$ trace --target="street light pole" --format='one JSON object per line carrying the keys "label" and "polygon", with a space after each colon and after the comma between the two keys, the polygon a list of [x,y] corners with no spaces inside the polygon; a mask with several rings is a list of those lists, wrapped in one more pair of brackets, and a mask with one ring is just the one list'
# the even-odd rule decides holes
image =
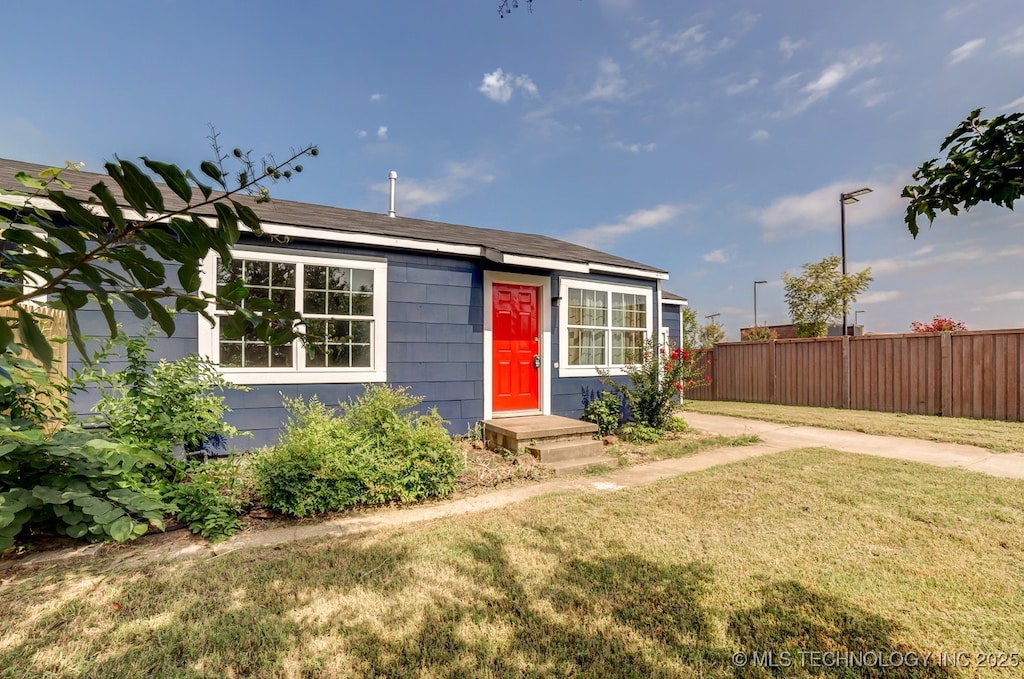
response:
{"label": "street light pole", "polygon": [[[845,205],[858,202],[858,197],[866,194],[872,192],[872,189],[866,187],[847,193],[841,193],[840,197],[841,217],[841,247],[842,275],[844,284],[847,274],[846,232]],[[844,335],[849,334],[847,314],[847,302],[844,297],[843,330]]]}
{"label": "street light pole", "polygon": [[758,325],[757,320],[757,286],[760,284],[765,284],[768,282],[765,280],[758,280],[754,281],[753,288],[754,315],[754,325],[755,329]]}

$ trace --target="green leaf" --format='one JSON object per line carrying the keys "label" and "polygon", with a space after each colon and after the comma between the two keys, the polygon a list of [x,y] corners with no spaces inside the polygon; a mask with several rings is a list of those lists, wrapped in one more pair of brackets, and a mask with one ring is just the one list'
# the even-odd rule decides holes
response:
{"label": "green leaf", "polygon": [[231,201],[241,221],[256,234],[262,234],[261,221],[257,214],[249,207],[237,201]]}
{"label": "green leaf", "polygon": [[191,171],[192,170],[187,170],[184,175],[198,186],[205,199],[209,200],[209,199],[212,194],[212,189],[210,186],[198,181]]}
{"label": "green leaf", "polygon": [[124,231],[126,223],[123,213],[109,188],[104,182],[100,181],[93,185],[90,189],[92,193],[98,197],[104,209],[106,215],[111,221],[118,232]]}
{"label": "green leaf", "polygon": [[140,299],[130,292],[122,292],[114,293],[114,296],[121,300],[137,318],[144,319],[148,318],[148,311],[146,305]]}
{"label": "green leaf", "polygon": [[250,327],[250,320],[240,309],[233,314],[228,316],[221,317],[221,327],[224,337],[231,339],[238,338],[244,336]]}
{"label": "green leaf", "polygon": [[187,203],[191,200],[192,192],[191,187],[182,171],[176,165],[151,160],[143,155],[142,160],[147,167],[161,177],[171,190],[180,198]]}
{"label": "green leaf", "polygon": [[65,531],[68,536],[76,539],[81,538],[88,532],[88,527],[84,522],[65,526]]}
{"label": "green leaf", "polygon": [[184,291],[190,293],[198,291],[201,285],[201,277],[197,266],[190,264],[182,264],[179,268],[177,273],[178,279]]}
{"label": "green leaf", "polygon": [[164,212],[164,206],[163,197],[159,189],[150,177],[143,172],[139,167],[128,161],[119,161],[126,181],[131,186],[133,191],[137,191],[141,196],[145,204],[152,207],[156,212]]}
{"label": "green leaf", "polygon": [[223,176],[223,174],[218,166],[214,163],[210,161],[203,161],[200,165],[201,172],[215,181],[223,188],[226,188]]}
{"label": "green leaf", "polygon": [[175,322],[172,316],[160,302],[160,301],[154,298],[148,297],[145,300],[145,304],[149,311],[153,319],[157,322],[161,329],[168,337],[172,336],[175,330]]}
{"label": "green leaf", "polygon": [[23,344],[44,366],[48,371],[51,367],[53,358],[53,349],[49,342],[43,334],[32,314],[18,306],[18,325]]}
{"label": "green leaf", "polygon": [[5,317],[0,320],[0,352],[5,352],[7,348],[14,340],[14,334],[10,324],[12,319]]}
{"label": "green leaf", "polygon": [[239,237],[238,216],[229,206],[221,202],[219,202],[214,205],[217,214],[218,222],[223,231],[225,240],[232,244],[237,243]]}
{"label": "green leaf", "polygon": [[94,214],[78,200],[69,196],[58,190],[51,190],[48,195],[49,199],[59,206],[70,221],[85,228],[90,234],[95,235],[103,234],[105,230],[102,218]]}
{"label": "green leaf", "polygon": [[33,487],[32,495],[36,498],[47,504],[56,505],[62,505],[70,499],[65,497],[63,491],[49,486],[40,486]]}
{"label": "green leaf", "polygon": [[132,537],[135,524],[128,516],[122,516],[116,520],[110,525],[106,527],[106,530],[113,539],[119,542],[126,541]]}
{"label": "green leaf", "polygon": [[17,172],[14,177],[15,180],[28,188],[37,189],[45,189],[47,185],[45,182],[25,172]]}

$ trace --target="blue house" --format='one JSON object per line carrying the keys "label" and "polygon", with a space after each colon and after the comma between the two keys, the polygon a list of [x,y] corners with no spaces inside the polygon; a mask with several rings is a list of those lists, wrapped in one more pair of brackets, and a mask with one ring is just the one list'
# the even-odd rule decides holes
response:
{"label": "blue house", "polygon": [[[324,343],[311,357],[300,342],[270,348],[254,338],[228,339],[198,315],[179,319],[175,336],[155,338],[156,355],[172,360],[195,351],[212,359],[228,379],[250,389],[227,395],[231,424],[255,434],[254,446],[273,443],[285,418],[281,396],[316,396],[328,404],[349,398],[370,382],[406,385],[449,421],[452,433],[464,433],[479,422],[503,417],[553,414],[579,418],[586,395],[600,390],[598,368],[620,375],[631,351],[655,333],[679,343],[681,298],[662,290],[666,270],[542,235],[456,225],[282,200],[254,206],[269,238],[243,235],[226,267],[211,253],[204,267],[203,287],[210,292],[232,280],[243,279],[252,296],[266,297],[302,313],[306,332]],[[99,336],[107,332],[99,311],[79,313],[83,332]],[[36,174],[42,166],[0,160],[0,177],[10,178],[17,170]],[[79,172],[69,178],[79,191],[106,177]],[[139,326],[127,310],[118,315],[127,328]],[[88,395],[75,406],[86,411],[91,405]],[[72,350],[69,363],[72,369],[82,361]]]}

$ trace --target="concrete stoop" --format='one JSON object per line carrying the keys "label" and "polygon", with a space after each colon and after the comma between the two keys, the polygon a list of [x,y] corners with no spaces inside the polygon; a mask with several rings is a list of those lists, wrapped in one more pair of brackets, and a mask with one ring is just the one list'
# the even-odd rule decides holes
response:
{"label": "concrete stoop", "polygon": [[559,416],[543,416],[539,415],[493,419],[484,421],[484,439],[491,449],[501,448],[515,452],[525,450],[540,462],[552,468],[558,476],[582,473],[592,466],[616,466],[616,460],[604,455],[602,442],[593,438],[598,431],[597,425]]}

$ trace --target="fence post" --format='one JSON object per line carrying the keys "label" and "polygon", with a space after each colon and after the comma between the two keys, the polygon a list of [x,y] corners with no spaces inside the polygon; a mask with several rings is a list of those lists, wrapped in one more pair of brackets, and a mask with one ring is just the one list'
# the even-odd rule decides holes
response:
{"label": "fence post", "polygon": [[952,406],[952,359],[951,336],[951,332],[942,332],[940,335],[940,359],[941,363],[940,388],[941,409],[940,414],[947,417],[952,416],[953,411]]}
{"label": "fence post", "polygon": [[769,403],[777,403],[777,398],[776,351],[776,340],[769,340],[770,348],[769,347],[768,368],[769,394]]}
{"label": "fence post", "polygon": [[849,335],[844,334],[842,338],[842,365],[841,369],[842,379],[842,408],[849,409],[851,405],[851,371],[850,348],[850,339]]}

